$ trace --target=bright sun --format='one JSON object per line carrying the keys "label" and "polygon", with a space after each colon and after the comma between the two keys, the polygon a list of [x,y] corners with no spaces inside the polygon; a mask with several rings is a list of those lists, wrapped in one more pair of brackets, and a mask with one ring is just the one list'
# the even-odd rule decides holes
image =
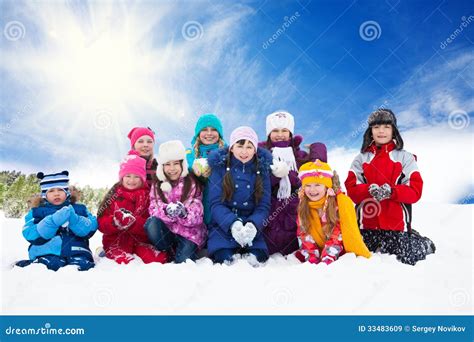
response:
{"label": "bright sun", "polygon": [[84,101],[92,105],[99,106],[116,105],[121,102],[133,99],[129,98],[140,85],[137,81],[142,80],[142,70],[146,67],[132,45],[124,38],[103,33],[96,38],[88,42],[83,36],[78,39],[75,44],[62,44],[51,61],[52,65],[48,72],[52,73],[58,90],[66,96],[69,100],[84,106]]}

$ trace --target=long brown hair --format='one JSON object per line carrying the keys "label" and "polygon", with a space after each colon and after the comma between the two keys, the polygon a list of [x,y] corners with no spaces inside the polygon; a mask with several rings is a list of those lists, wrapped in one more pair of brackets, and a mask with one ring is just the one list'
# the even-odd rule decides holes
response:
{"label": "long brown hair", "polygon": [[97,217],[101,217],[112,202],[113,201],[112,197],[114,197],[117,188],[121,185],[121,181],[117,182],[117,184],[116,182],[106,194],[100,203],[100,204],[97,211]]}
{"label": "long brown hair", "polygon": [[[336,196],[327,196],[326,203],[323,208],[326,214],[327,222],[322,228],[327,240],[331,235],[334,228],[339,220],[339,217],[337,209],[337,200]],[[303,232],[308,233],[310,225],[310,215],[311,217],[309,202],[310,202],[307,196],[305,195],[303,186],[300,189],[299,196],[300,200],[298,208],[298,215],[300,224],[300,228]],[[334,170],[334,174],[332,178],[333,185],[333,189],[336,194],[340,191],[340,182],[338,174]]]}
{"label": "long brown hair", "polygon": [[[188,173],[188,175],[184,177],[184,182],[183,191],[181,195],[180,201],[183,202],[190,197],[190,192],[193,185],[194,185],[195,189],[191,197],[195,197],[202,193],[202,185],[194,175],[193,173]],[[159,197],[165,203],[169,203],[164,193],[161,188],[162,181],[161,181],[156,178],[156,181],[152,184],[154,184],[155,199]],[[163,171],[167,181],[172,184],[173,183]],[[180,164],[183,172],[183,162],[181,159]]]}
{"label": "long brown hair", "polygon": [[[230,201],[234,193],[234,183],[231,174],[230,170],[231,158],[233,154],[230,147],[229,148],[226,161],[226,172],[223,179],[223,190],[222,201]],[[257,154],[257,147],[255,146],[256,151],[253,158],[255,162],[256,174],[257,172],[254,193],[254,198],[257,205],[261,199],[263,195],[263,182],[262,177],[259,170],[259,162]],[[245,139],[242,139],[238,141],[235,143],[241,145],[245,144]]]}

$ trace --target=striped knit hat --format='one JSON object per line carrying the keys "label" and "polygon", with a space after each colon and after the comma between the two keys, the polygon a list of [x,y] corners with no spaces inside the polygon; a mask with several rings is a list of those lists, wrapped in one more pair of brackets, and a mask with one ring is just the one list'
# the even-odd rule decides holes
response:
{"label": "striped knit hat", "polygon": [[67,171],[61,171],[63,172],[52,174],[48,174],[46,175],[42,172],[37,173],[37,177],[40,181],[41,194],[42,198],[46,198],[46,194],[49,189],[58,188],[64,191],[68,197],[70,195],[69,188],[69,176],[68,178],[69,172]]}
{"label": "striped knit hat", "polygon": [[328,188],[332,188],[333,184],[332,182],[333,172],[328,164],[321,161],[318,159],[314,162],[310,162],[306,163],[300,167],[298,176],[302,182],[302,186],[311,183],[317,183],[325,185]]}

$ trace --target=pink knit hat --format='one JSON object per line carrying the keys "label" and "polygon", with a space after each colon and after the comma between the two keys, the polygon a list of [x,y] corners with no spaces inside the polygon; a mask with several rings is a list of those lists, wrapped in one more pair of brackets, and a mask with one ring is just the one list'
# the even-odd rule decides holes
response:
{"label": "pink knit hat", "polygon": [[232,147],[237,141],[244,139],[245,140],[249,140],[254,146],[256,150],[258,146],[258,137],[256,133],[251,127],[245,126],[241,126],[232,131],[230,138],[230,145],[228,146]]}
{"label": "pink knit hat", "polygon": [[135,127],[128,133],[128,137],[131,141],[131,148],[133,149],[136,142],[139,138],[145,135],[146,135],[150,136],[155,142],[155,138],[154,133],[150,128],[140,127]]}
{"label": "pink knit hat", "polygon": [[131,150],[128,154],[122,161],[120,164],[119,178],[122,182],[123,177],[128,174],[133,174],[139,176],[144,184],[146,184],[146,160],[138,155],[137,151]]}

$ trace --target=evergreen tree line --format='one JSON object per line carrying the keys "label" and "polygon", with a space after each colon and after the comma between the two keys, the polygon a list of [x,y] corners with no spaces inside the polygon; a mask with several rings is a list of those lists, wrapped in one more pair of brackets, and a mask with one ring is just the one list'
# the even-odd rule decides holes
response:
{"label": "evergreen tree line", "polygon": [[[39,181],[34,173],[27,175],[15,170],[13,171],[0,171],[0,207],[4,212],[6,218],[19,218],[25,215],[30,208],[29,200],[36,195],[40,195],[40,190]],[[104,188],[95,189],[87,185],[82,187],[77,186],[71,187],[76,196],[78,202],[86,205],[91,212],[96,213],[101,200],[104,196],[108,189]]]}

